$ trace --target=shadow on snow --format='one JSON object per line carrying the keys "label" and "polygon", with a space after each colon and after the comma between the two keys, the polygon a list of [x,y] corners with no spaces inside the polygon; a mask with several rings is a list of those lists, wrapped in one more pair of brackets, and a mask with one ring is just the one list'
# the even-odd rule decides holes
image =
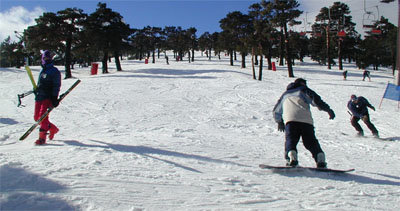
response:
{"label": "shadow on snow", "polygon": [[199,173],[203,173],[200,171],[190,167],[184,166],[175,162],[155,157],[154,155],[161,155],[177,157],[200,160],[202,161],[218,163],[222,163],[241,166],[250,167],[245,165],[229,161],[226,161],[218,159],[214,159],[209,157],[191,154],[182,153],[168,150],[158,149],[150,147],[142,146],[132,146],[116,144],[112,144],[100,141],[92,140],[91,141],[99,144],[94,145],[88,144],[84,144],[77,141],[64,141],[66,144],[75,146],[86,147],[91,147],[111,149],[116,151],[123,152],[135,153],[144,156],[148,157],[171,164],[177,167],[187,170]]}
{"label": "shadow on snow", "polygon": [[62,191],[66,189],[64,186],[41,176],[25,170],[21,168],[18,168],[7,165],[0,166],[0,173],[1,177],[0,182],[0,192],[3,198],[0,198],[0,210],[76,210],[76,208],[71,205],[66,201],[55,197],[51,197],[46,193],[54,193]]}
{"label": "shadow on snow", "polygon": [[0,122],[1,124],[5,124],[12,125],[20,123],[10,118],[0,118]]}
{"label": "shadow on snow", "polygon": [[142,78],[146,77],[153,78],[177,78],[198,79],[215,79],[218,77],[212,76],[199,76],[197,75],[212,73],[224,73],[228,72],[242,74],[248,76],[250,76],[250,74],[244,72],[227,70],[207,70],[185,69],[167,69],[153,68],[151,69],[141,69],[129,71],[121,71],[117,73],[121,74],[122,75],[118,75],[112,74],[113,75],[106,74],[98,76],[99,77],[135,77]]}
{"label": "shadow on snow", "polygon": [[[304,169],[304,170],[297,171],[293,171],[291,172],[286,170],[280,171],[274,171],[274,172],[283,176],[290,177],[308,177],[324,179],[331,180],[347,182],[353,181],[358,183],[365,184],[388,185],[396,186],[400,186],[400,181],[396,181],[381,179],[370,178],[370,177],[359,175],[352,173],[343,173],[321,172],[313,172]],[[378,173],[373,173],[375,174],[387,177],[389,178],[400,179],[400,178],[396,176],[387,175],[382,175]]]}

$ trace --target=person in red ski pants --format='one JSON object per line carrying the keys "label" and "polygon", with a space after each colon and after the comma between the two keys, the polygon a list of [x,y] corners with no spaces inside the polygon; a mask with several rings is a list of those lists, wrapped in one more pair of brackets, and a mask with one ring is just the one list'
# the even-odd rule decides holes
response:
{"label": "person in red ski pants", "polygon": [[[42,53],[42,66],[43,68],[40,73],[37,87],[35,91],[35,102],[34,119],[35,121],[39,120],[42,115],[51,107],[57,107],[59,103],[58,97],[61,85],[61,73],[53,64],[51,52],[47,50]],[[49,130],[49,139],[52,140],[54,136],[59,130],[56,126],[49,121],[49,115],[40,123],[39,135],[39,139],[37,139],[35,143],[38,145],[46,144],[47,133]]]}

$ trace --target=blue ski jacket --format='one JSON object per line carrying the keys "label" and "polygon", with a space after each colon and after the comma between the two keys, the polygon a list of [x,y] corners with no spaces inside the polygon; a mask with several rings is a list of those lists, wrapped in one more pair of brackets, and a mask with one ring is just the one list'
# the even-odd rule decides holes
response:
{"label": "blue ski jacket", "polygon": [[51,63],[47,63],[43,65],[43,68],[40,73],[38,81],[37,88],[35,91],[36,95],[35,100],[37,101],[41,101],[47,99],[51,99],[54,97],[58,97],[61,85],[61,74],[59,70]]}
{"label": "blue ski jacket", "polygon": [[358,96],[356,101],[351,100],[349,101],[347,106],[348,108],[352,113],[355,117],[361,118],[366,115],[368,114],[368,109],[367,107],[373,108],[373,106],[369,103],[367,99],[361,96]]}
{"label": "blue ski jacket", "polygon": [[321,110],[328,112],[331,110],[328,104],[325,103],[317,93],[310,89],[306,86],[300,84],[290,83],[287,88],[287,89],[282,95],[274,107],[273,112],[274,119],[278,123],[287,123],[292,121],[296,122],[300,122],[307,123],[313,125],[313,121],[310,108],[310,105],[314,106]]}

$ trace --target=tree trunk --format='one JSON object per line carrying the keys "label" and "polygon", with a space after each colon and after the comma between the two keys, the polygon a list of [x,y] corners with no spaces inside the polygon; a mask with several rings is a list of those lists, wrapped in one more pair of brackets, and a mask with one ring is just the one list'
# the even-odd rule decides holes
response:
{"label": "tree trunk", "polygon": [[252,71],[253,79],[256,79],[255,70],[255,66],[254,62],[255,54],[254,56],[255,51],[254,53],[254,47],[252,47],[252,56],[251,60],[252,66]]}
{"label": "tree trunk", "polygon": [[330,32],[329,34],[330,30],[329,25],[331,23],[327,23],[329,24],[326,27],[326,54],[328,65],[328,69],[331,69],[331,64],[330,49]]}
{"label": "tree trunk", "polygon": [[283,66],[284,64],[284,45],[285,47],[284,36],[283,27],[281,27],[280,40],[280,50],[279,54],[280,52],[279,59],[279,66]]}
{"label": "tree trunk", "polygon": [[230,50],[230,65],[233,66],[234,65],[233,62],[233,50]]}
{"label": "tree trunk", "polygon": [[104,73],[108,73],[108,62],[107,64],[108,60],[108,51],[104,51],[104,53],[102,61],[102,71],[103,75]]}
{"label": "tree trunk", "polygon": [[259,76],[258,80],[261,81],[262,79],[263,64],[263,56],[261,52],[260,57],[259,72]]}
{"label": "tree trunk", "polygon": [[71,48],[72,38],[72,34],[70,34],[67,39],[66,43],[65,56],[65,79],[71,78],[72,77],[71,68]]}
{"label": "tree trunk", "polygon": [[288,76],[290,77],[294,77],[292,63],[291,54],[291,50],[289,44],[289,39],[288,37],[287,26],[285,22],[284,26],[285,46],[286,54],[286,58],[288,69]]}
{"label": "tree trunk", "polygon": [[117,70],[118,71],[122,71],[121,65],[120,62],[119,55],[118,51],[115,51],[114,54],[115,62]]}
{"label": "tree trunk", "polygon": [[343,70],[343,64],[342,59],[343,61],[342,56],[342,42],[339,38],[338,45],[338,58],[339,66],[339,70]]}
{"label": "tree trunk", "polygon": [[246,56],[244,52],[241,52],[242,61],[241,64],[241,68],[246,68],[245,60]]}
{"label": "tree trunk", "polygon": [[267,58],[268,66],[268,70],[272,70],[272,62],[271,53],[271,49],[269,46],[267,50],[267,55],[264,56]]}

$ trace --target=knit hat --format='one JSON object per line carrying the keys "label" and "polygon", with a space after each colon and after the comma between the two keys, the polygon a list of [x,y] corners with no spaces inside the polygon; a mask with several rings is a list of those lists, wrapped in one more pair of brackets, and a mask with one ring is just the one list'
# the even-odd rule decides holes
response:
{"label": "knit hat", "polygon": [[44,65],[52,62],[52,58],[51,53],[49,50],[45,50],[42,54],[42,59],[41,57],[42,65]]}
{"label": "knit hat", "polygon": [[304,83],[305,86],[306,84],[306,80],[302,78],[299,78],[295,80],[294,83],[296,84],[300,84]]}
{"label": "knit hat", "polygon": [[357,99],[357,96],[353,94],[352,96],[351,94],[351,100],[353,101]]}

